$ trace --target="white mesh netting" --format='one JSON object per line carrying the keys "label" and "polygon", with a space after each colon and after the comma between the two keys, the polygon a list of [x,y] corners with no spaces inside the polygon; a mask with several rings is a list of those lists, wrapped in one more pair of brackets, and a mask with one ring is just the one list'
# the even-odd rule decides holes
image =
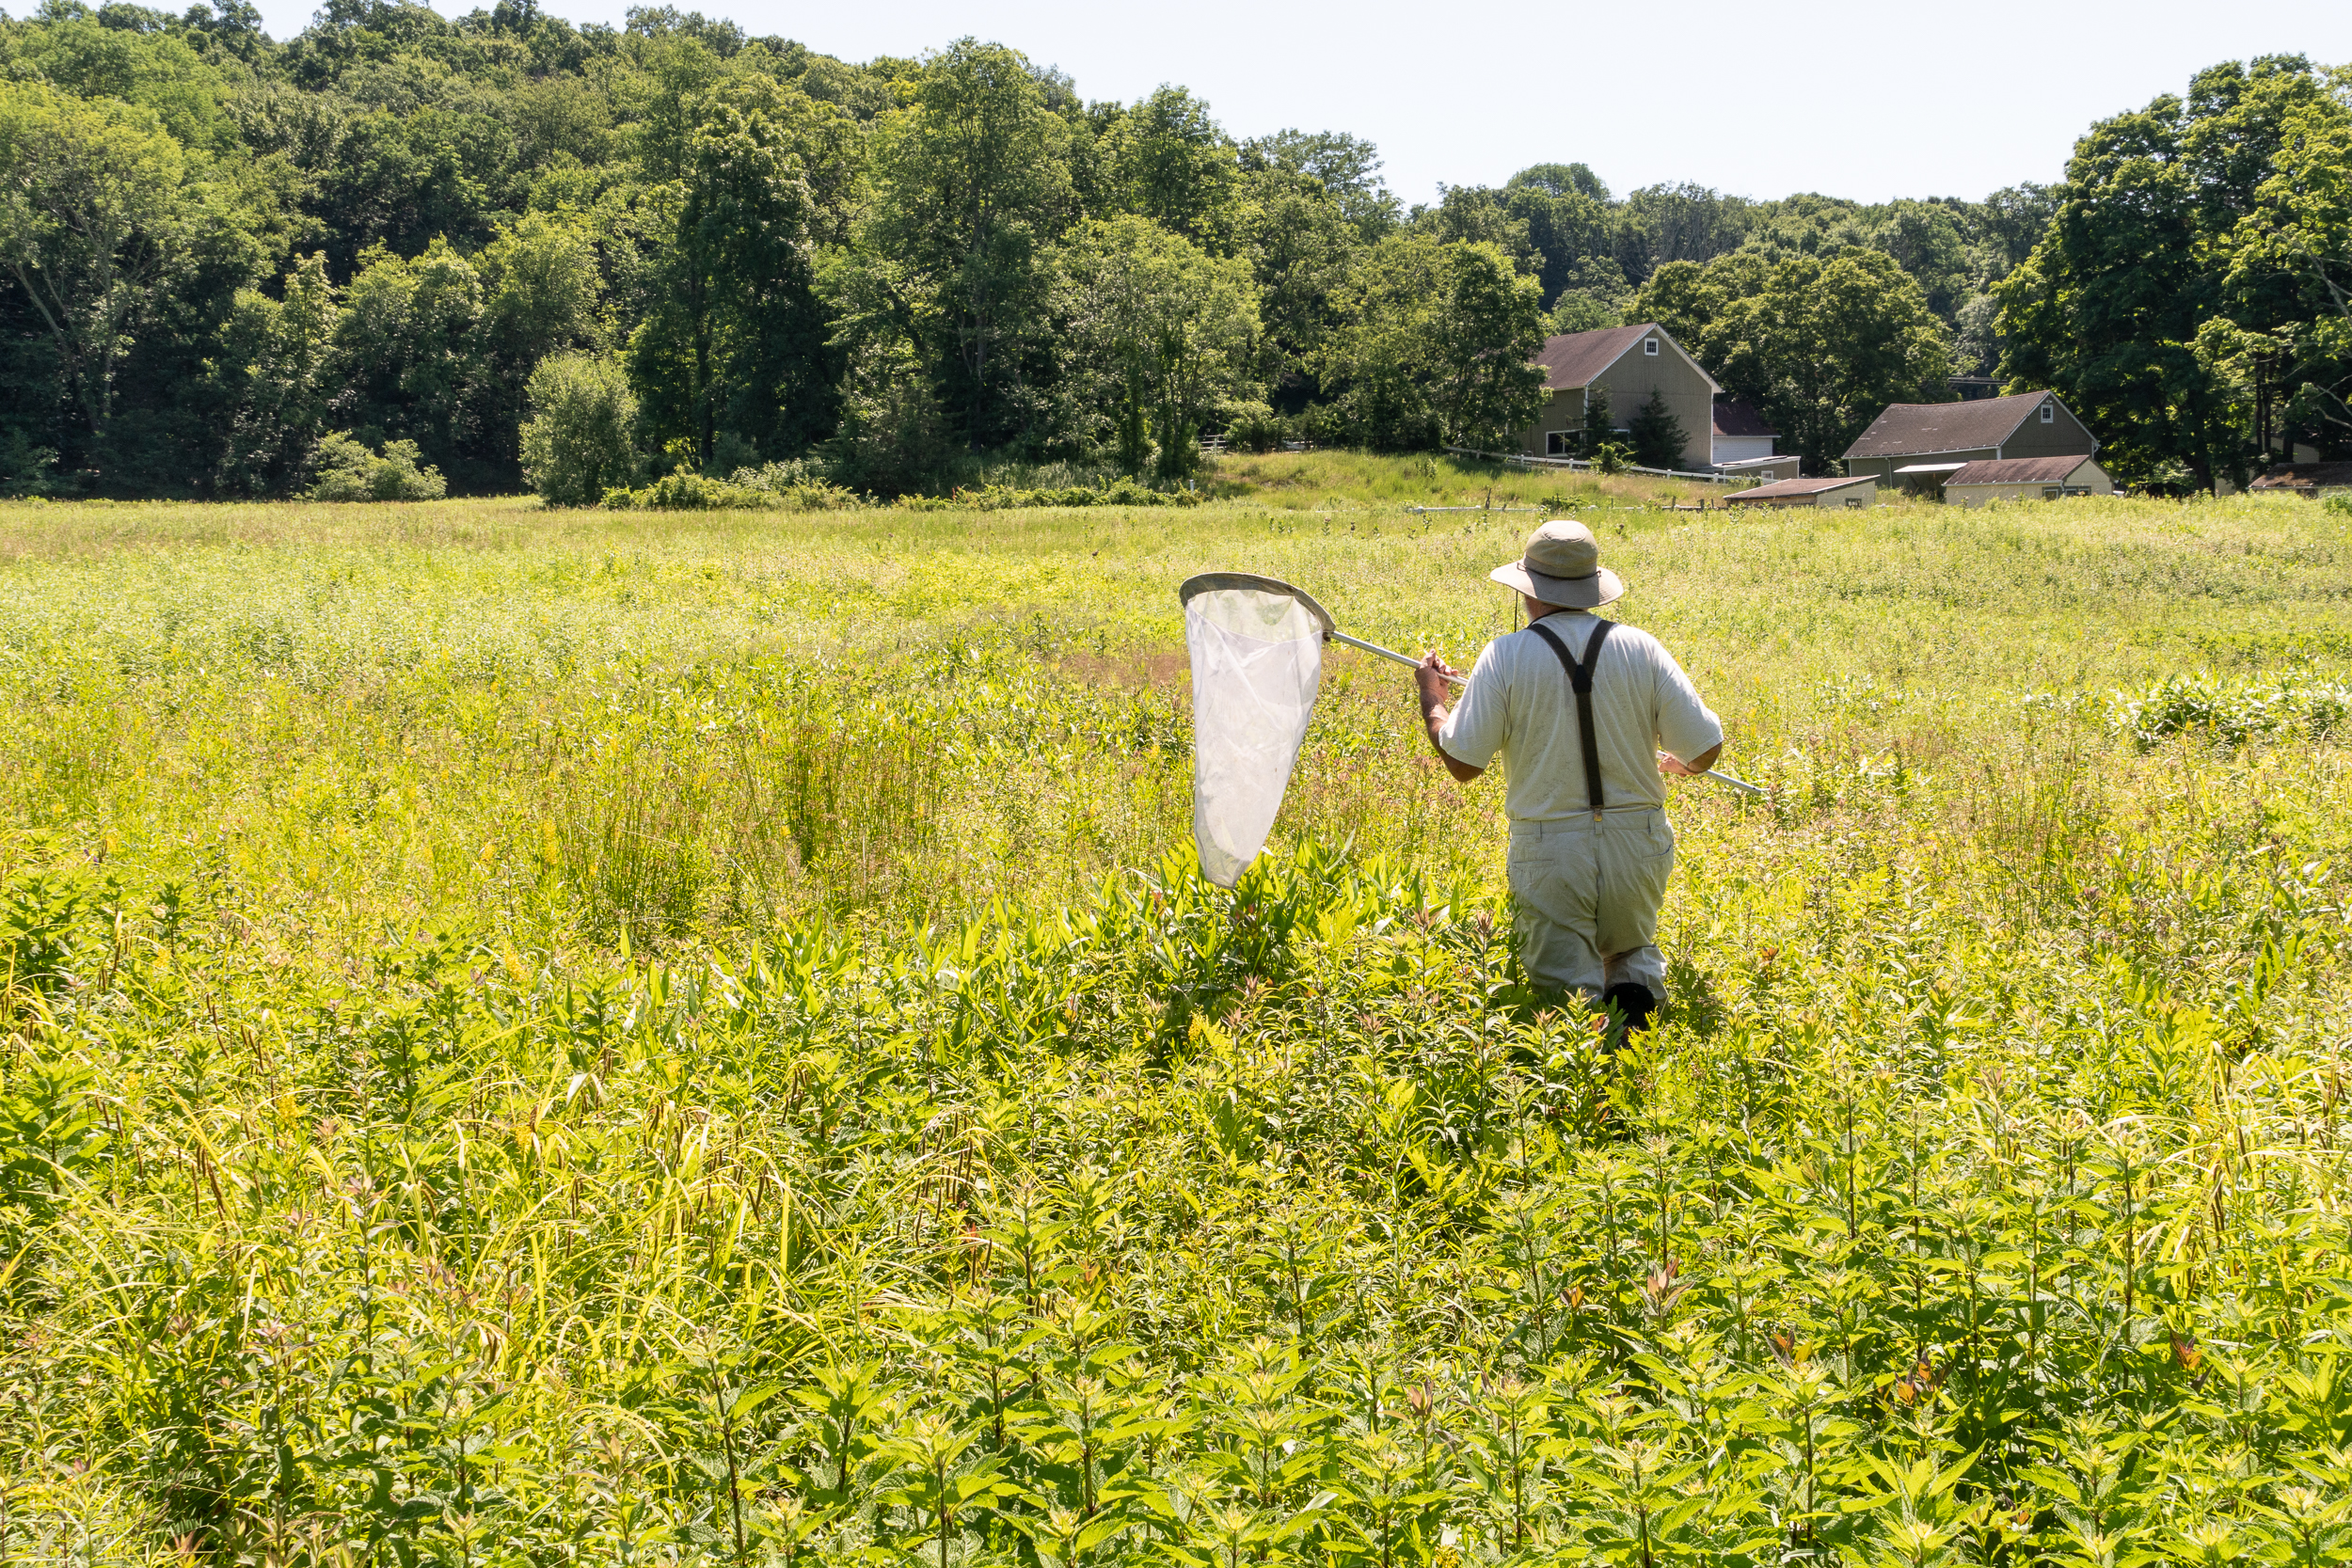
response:
{"label": "white mesh netting", "polygon": [[1229,588],[1199,593],[1185,606],[1186,635],[1192,669],[1195,731],[1194,831],[1203,874],[1219,886],[1232,888],[1263,848],[1281,802],[1316,698],[1323,637],[1315,618],[1294,597],[1266,591]]}

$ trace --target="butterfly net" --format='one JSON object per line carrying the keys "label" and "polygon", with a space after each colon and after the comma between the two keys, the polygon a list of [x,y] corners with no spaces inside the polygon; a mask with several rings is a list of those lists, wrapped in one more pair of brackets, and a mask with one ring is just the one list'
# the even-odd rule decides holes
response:
{"label": "butterfly net", "polygon": [[1186,636],[1192,669],[1195,733],[1194,831],[1203,874],[1217,885],[1232,888],[1263,848],[1286,789],[1317,694],[1323,637],[1321,626],[1306,607],[1291,595],[1252,588],[1226,587],[1195,594],[1185,605]]}

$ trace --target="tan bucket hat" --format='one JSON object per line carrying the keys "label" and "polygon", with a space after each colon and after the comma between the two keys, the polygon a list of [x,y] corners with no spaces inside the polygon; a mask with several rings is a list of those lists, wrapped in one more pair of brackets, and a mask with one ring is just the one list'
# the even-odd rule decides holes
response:
{"label": "tan bucket hat", "polygon": [[1609,604],[1624,594],[1625,584],[1614,573],[1599,566],[1597,543],[1588,529],[1579,521],[1564,519],[1545,522],[1528,537],[1521,561],[1499,567],[1489,574],[1491,579],[1548,604],[1564,608],[1591,609]]}

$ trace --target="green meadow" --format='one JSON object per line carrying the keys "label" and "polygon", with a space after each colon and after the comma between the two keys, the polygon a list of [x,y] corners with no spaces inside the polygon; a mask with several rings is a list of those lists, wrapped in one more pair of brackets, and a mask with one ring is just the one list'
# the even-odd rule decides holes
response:
{"label": "green meadow", "polygon": [[[664,514],[544,511],[531,499],[362,505],[0,504],[0,1562],[341,1564],[2323,1564],[2352,1555],[2352,1282],[2344,1145],[2352,736],[2352,515],[2280,499],[1724,514],[1711,490],[1315,453],[1225,460],[1193,508]],[[1770,795],[1677,785],[1681,858],[1662,929],[1676,990],[1660,1030],[1610,1059],[1588,1015],[1529,996],[1511,960],[1499,785],[1454,786],[1418,736],[1406,671],[1337,649],[1272,848],[1235,895],[1201,883],[1189,853],[1190,696],[1174,587],[1200,569],[1259,570],[1310,588],[1353,634],[1463,663],[1513,619],[1485,573],[1552,512],[1586,519],[1632,589],[1618,613],[1663,638],[1727,723],[1724,766]]]}

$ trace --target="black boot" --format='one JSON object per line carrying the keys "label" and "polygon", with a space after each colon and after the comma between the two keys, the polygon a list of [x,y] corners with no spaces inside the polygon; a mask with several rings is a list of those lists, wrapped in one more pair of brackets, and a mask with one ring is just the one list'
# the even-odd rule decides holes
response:
{"label": "black boot", "polygon": [[1611,986],[1604,991],[1601,1000],[1604,1006],[1613,1009],[1623,1022],[1625,1032],[1629,1034],[1647,1029],[1659,999],[1643,984],[1629,981]]}

